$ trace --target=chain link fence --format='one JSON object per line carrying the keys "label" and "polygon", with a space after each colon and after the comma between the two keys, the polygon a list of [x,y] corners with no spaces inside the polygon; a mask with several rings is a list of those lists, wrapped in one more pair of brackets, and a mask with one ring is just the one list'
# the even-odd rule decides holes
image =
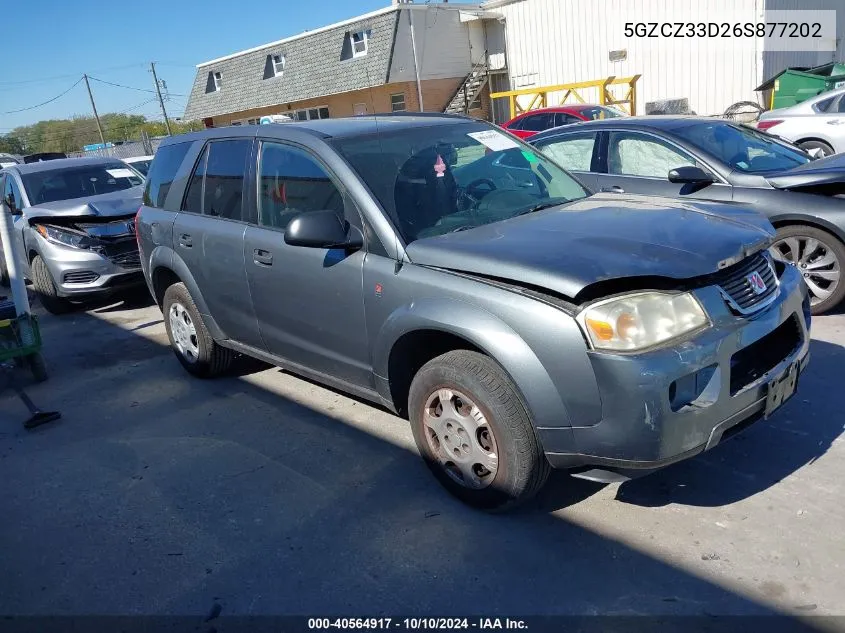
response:
{"label": "chain link fence", "polygon": [[141,140],[135,141],[127,141],[111,144],[105,148],[99,148],[85,151],[67,152],[67,157],[89,157],[94,156],[120,158],[120,159],[138,156],[145,156],[154,155],[159,145],[165,137],[158,137],[152,138],[144,136]]}

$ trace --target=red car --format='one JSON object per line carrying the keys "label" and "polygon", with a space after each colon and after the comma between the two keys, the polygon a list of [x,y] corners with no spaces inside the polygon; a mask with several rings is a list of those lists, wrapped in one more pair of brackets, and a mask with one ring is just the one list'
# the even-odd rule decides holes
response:
{"label": "red car", "polygon": [[578,104],[531,110],[515,117],[500,126],[521,138],[527,138],[541,131],[548,129],[582,121],[587,121],[624,116],[620,111],[605,106],[597,105]]}

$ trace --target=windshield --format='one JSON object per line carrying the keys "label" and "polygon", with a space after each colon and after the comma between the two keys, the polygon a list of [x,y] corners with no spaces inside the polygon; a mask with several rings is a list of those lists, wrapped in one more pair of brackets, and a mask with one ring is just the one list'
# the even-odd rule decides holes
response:
{"label": "windshield", "polygon": [[123,163],[105,163],[107,164],[88,165],[33,172],[22,175],[22,180],[31,205],[35,205],[64,200],[93,196],[127,189],[143,183],[142,177]]}
{"label": "windshield", "polygon": [[610,118],[616,118],[624,116],[624,114],[616,110],[610,108],[599,106],[593,106],[589,107],[580,108],[579,113],[588,120],[600,120]]}
{"label": "windshield", "polygon": [[336,139],[333,143],[365,182],[393,221],[406,243],[419,239],[473,228],[588,196],[589,192],[563,170],[529,146],[487,124],[475,121],[390,130],[390,123],[385,123],[385,130],[377,135]]}
{"label": "windshield", "polygon": [[760,173],[787,170],[809,162],[810,158],[804,153],[757,131],[743,126],[736,126],[718,121],[697,123],[676,129],[675,134],[716,157],[734,169],[748,173]]}

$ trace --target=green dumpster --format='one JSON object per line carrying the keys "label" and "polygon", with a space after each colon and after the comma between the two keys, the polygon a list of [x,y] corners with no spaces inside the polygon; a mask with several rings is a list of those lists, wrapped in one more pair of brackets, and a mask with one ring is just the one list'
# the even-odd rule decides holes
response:
{"label": "green dumpster", "polygon": [[764,93],[765,101],[771,110],[795,105],[807,99],[826,91],[845,86],[845,64],[832,62],[821,66],[809,68],[799,67],[786,69],[768,80],[755,90]]}

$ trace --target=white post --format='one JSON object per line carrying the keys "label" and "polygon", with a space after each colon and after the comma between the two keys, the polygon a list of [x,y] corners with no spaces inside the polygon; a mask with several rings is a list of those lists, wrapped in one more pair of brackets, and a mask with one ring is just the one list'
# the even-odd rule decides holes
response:
{"label": "white post", "polygon": [[19,267],[20,258],[16,256],[17,243],[14,238],[14,231],[12,215],[8,206],[4,200],[0,200],[0,241],[10,282],[12,297],[16,307],[16,312],[19,317],[30,313],[30,307],[23,274]]}
{"label": "white post", "polygon": [[412,51],[418,98],[420,112],[424,112],[423,96],[420,77],[420,71],[418,61],[415,34],[414,20],[413,17],[414,7],[412,6],[407,9],[409,16],[409,22],[411,34],[411,39]]}

